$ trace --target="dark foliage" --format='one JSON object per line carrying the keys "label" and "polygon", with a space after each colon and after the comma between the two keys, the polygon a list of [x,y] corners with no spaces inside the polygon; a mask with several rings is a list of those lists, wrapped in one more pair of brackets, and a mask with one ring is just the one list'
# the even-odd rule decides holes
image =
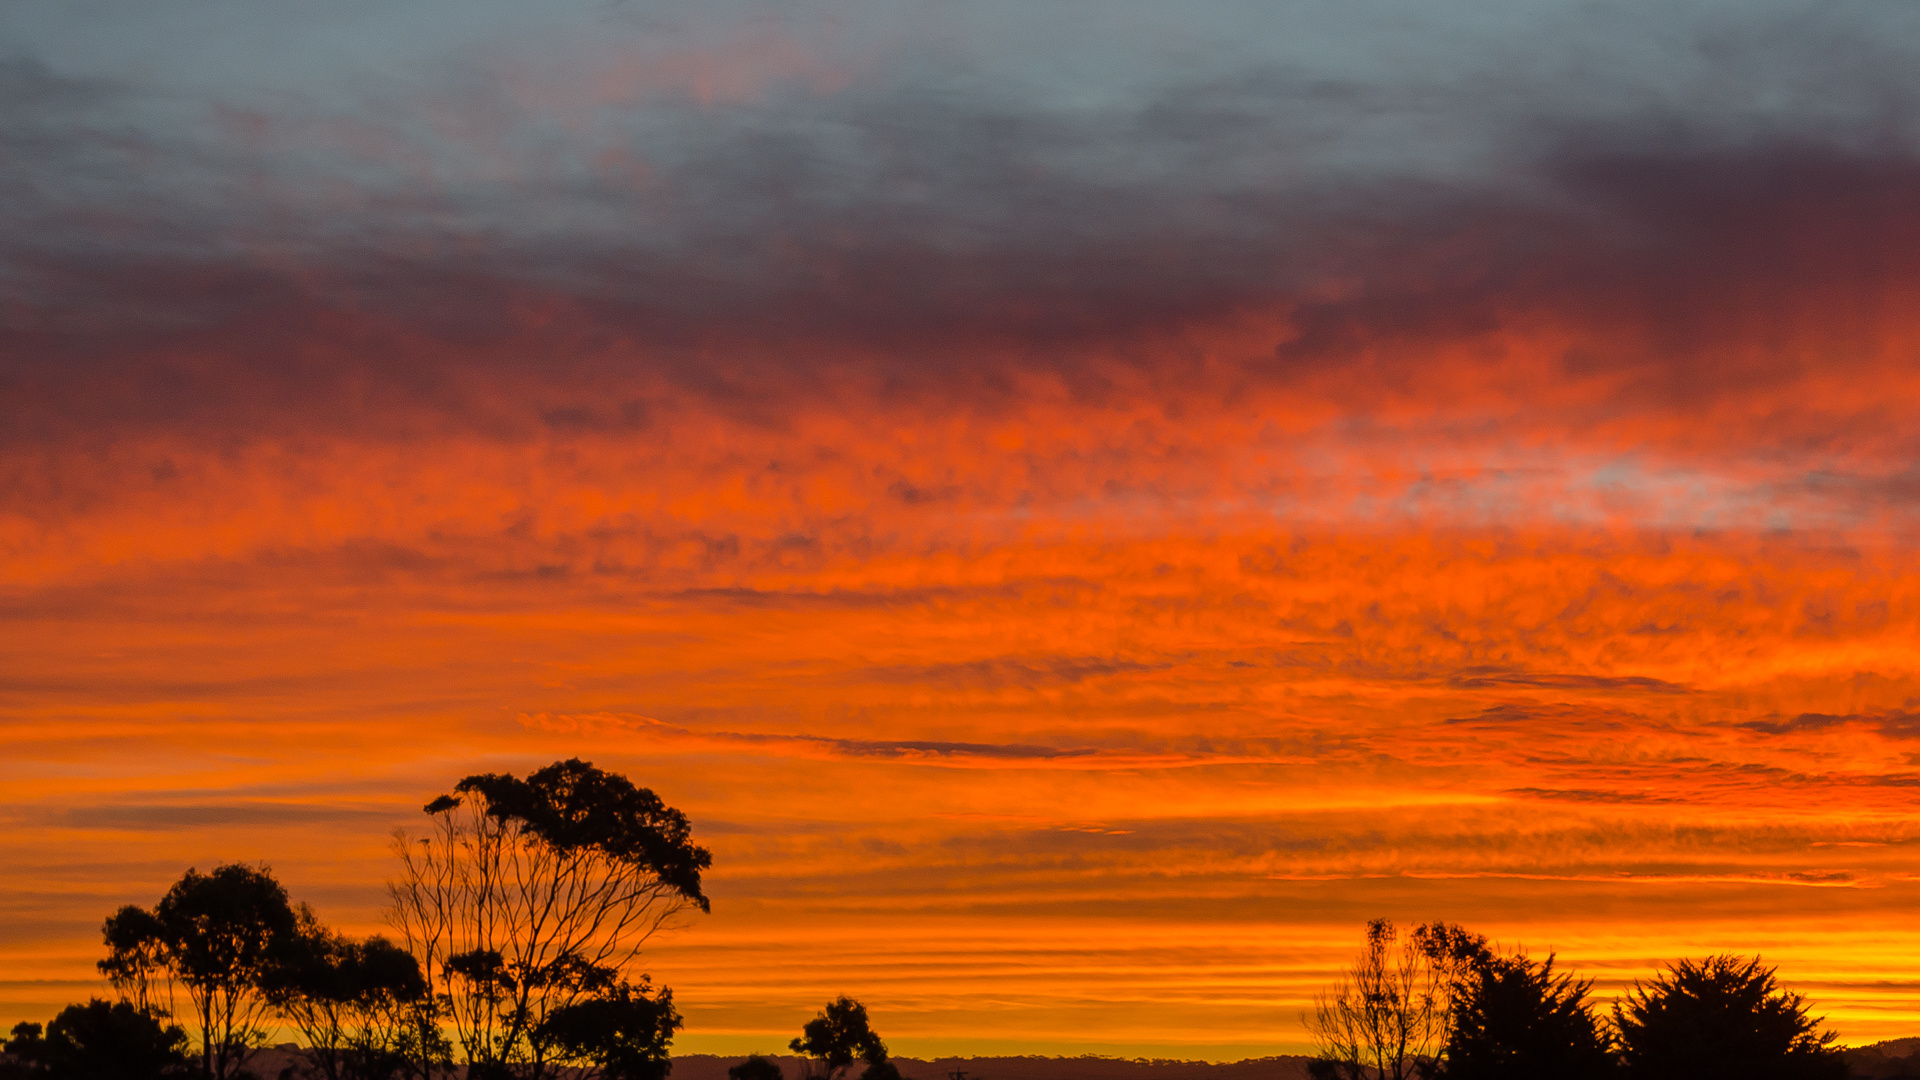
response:
{"label": "dark foliage", "polygon": [[1544,1076],[1564,1080],[1598,1080],[1615,1072],[1612,1042],[1586,998],[1592,983],[1554,972],[1552,956],[1539,964],[1523,956],[1495,957],[1483,950],[1472,962],[1454,993],[1451,1030],[1436,1075],[1451,1080],[1535,1080]]}
{"label": "dark foliage", "polygon": [[15,1059],[4,1076],[45,1080],[148,1080],[185,1074],[187,1034],[177,1025],[163,1023],[165,1018],[127,1003],[98,1000],[66,1007],[47,1027],[43,1038],[39,1024],[17,1024],[4,1050]]}
{"label": "dark foliage", "polygon": [[[378,936],[355,942],[326,930],[302,907],[297,934],[263,978],[263,990],[276,1011],[296,1026],[309,1044],[307,1074],[331,1080],[386,1080],[409,1071],[411,1062],[419,1060],[422,1025],[416,1022],[416,1011],[427,1003],[427,986],[413,955]],[[429,1058],[445,1059],[444,1045],[428,1046]]]}
{"label": "dark foliage", "polygon": [[839,1078],[857,1061],[865,1061],[870,1067],[886,1061],[887,1051],[883,1041],[871,1028],[866,1007],[853,999],[843,996],[826,1006],[820,1014],[804,1025],[802,1036],[789,1042],[791,1050],[817,1060],[824,1066],[826,1078]]}
{"label": "dark foliage", "polygon": [[1695,1080],[1843,1080],[1849,1073],[1840,1052],[1830,1046],[1836,1035],[1818,1031],[1819,1019],[1807,1016],[1808,1005],[1800,995],[1778,988],[1773,969],[1762,967],[1759,960],[1716,955],[1703,961],[1680,961],[1647,985],[1637,985],[1613,1011],[1621,1042],[1623,1063],[1628,1080],[1669,1080],[1680,1076]]}
{"label": "dark foliage", "polygon": [[229,863],[206,875],[190,868],[150,912],[130,905],[108,918],[102,930],[110,954],[98,967],[139,1008],[150,1006],[151,985],[159,978],[186,990],[200,1030],[201,1071],[215,1080],[231,1077],[265,1033],[260,1025],[267,1008],[262,989],[264,980],[297,935],[296,916],[285,891],[266,869]]}
{"label": "dark foliage", "polygon": [[684,1022],[673,1006],[671,991],[663,987],[656,995],[644,982],[637,987],[624,982],[552,1011],[537,1034],[538,1042],[556,1048],[561,1059],[573,1064],[598,1066],[603,1080],[663,1080],[671,1072],[670,1042]]}
{"label": "dark foliage", "polygon": [[778,1063],[764,1056],[755,1054],[728,1069],[729,1080],[785,1080],[783,1072]]}
{"label": "dark foliage", "polygon": [[476,949],[447,957],[444,966],[446,970],[461,977],[472,985],[492,988],[503,992],[511,989],[515,983],[514,976],[508,969],[505,957],[497,950]]}
{"label": "dark foliage", "polygon": [[[515,821],[560,852],[592,848],[618,861],[642,865],[706,912],[711,904],[702,892],[701,873],[712,865],[710,852],[691,843],[691,826],[683,812],[665,805],[651,790],[637,787],[620,774],[608,773],[576,758],[548,766],[521,780],[509,774],[481,774],[465,778],[454,788],[460,795],[483,795],[489,816]],[[426,808],[429,813],[452,808],[458,802],[444,795]]]}
{"label": "dark foliage", "polygon": [[102,929],[108,956],[97,964],[98,970],[138,1008],[152,1007],[153,979],[165,979],[167,932],[154,912],[129,904],[108,918]]}
{"label": "dark foliage", "polygon": [[0,1048],[0,1080],[25,1080],[29,1078],[45,1076],[46,1045],[41,1024],[22,1021],[12,1028],[10,1037]]}
{"label": "dark foliage", "polygon": [[1412,935],[1412,942],[1449,983],[1457,985],[1472,977],[1485,965],[1494,961],[1494,955],[1486,937],[1467,930],[1456,924],[1436,922],[1417,926]]}

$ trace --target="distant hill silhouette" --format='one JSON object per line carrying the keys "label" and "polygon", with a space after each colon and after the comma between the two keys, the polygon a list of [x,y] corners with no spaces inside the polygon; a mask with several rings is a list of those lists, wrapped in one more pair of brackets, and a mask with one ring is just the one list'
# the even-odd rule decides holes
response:
{"label": "distant hill silhouette", "polygon": [[1920,1037],[1908,1037],[1846,1050],[1844,1055],[1853,1076],[1862,1080],[1894,1080],[1898,1078],[1920,1078]]}
{"label": "distant hill silhouette", "polygon": [[[927,1060],[896,1056],[891,1059],[909,1080],[947,1080],[952,1072],[965,1070],[968,1080],[1306,1080],[1309,1056],[1278,1056],[1219,1064],[1195,1061],[1128,1059],[1089,1056],[1073,1057],[1017,1056],[980,1057],[947,1057]],[[743,1060],[744,1056],[688,1055],[674,1057],[671,1080],[727,1080],[727,1069]],[[768,1055],[779,1063],[788,1080],[795,1080],[802,1075],[803,1059],[794,1056]]]}

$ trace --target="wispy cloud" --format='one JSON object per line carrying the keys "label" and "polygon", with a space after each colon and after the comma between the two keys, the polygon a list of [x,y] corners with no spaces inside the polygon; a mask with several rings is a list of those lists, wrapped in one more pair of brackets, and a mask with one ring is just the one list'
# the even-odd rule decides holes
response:
{"label": "wispy cloud", "polygon": [[774,756],[878,759],[957,768],[1062,768],[1082,770],[1126,770],[1250,764],[1314,764],[1314,757],[1238,753],[1156,752],[1132,749],[911,739],[855,739],[808,734],[760,733],[686,728],[644,716],[601,714],[522,714],[522,724],[550,731],[632,734],[645,741],[667,743],[683,751],[747,751]]}

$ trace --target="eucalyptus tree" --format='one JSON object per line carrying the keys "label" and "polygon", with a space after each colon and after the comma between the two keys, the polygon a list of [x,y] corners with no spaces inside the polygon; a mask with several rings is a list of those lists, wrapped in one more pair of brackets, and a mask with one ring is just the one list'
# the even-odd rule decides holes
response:
{"label": "eucalyptus tree", "polygon": [[651,1058],[664,1061],[667,1043],[680,1023],[669,996],[635,971],[643,947],[654,934],[691,910],[710,910],[700,882],[712,856],[693,842],[687,817],[623,777],[574,758],[533,772],[523,780],[510,774],[471,775],[423,808],[431,823],[422,834],[395,834],[401,874],[390,885],[392,923],[434,992],[432,1013],[420,1013],[420,1026],[448,1024],[473,1076],[552,1077],[558,1069],[584,1065],[606,1076],[630,1075]]}
{"label": "eucalyptus tree", "polygon": [[423,1031],[415,1019],[429,992],[414,955],[378,935],[358,942],[326,929],[303,907],[299,912],[297,933],[265,978],[264,989],[270,1005],[306,1039],[309,1070],[325,1080],[385,1080],[416,1071],[415,1064],[424,1058],[429,1067],[417,1075],[428,1076],[435,1061],[444,1063],[448,1053],[444,1037],[431,1026]]}
{"label": "eucalyptus tree", "polygon": [[[841,1080],[858,1060],[866,1062],[870,1071],[887,1064],[887,1049],[881,1038],[872,1028],[866,1006],[848,997],[842,996],[825,1006],[821,1012],[803,1026],[802,1035],[790,1041],[790,1049],[809,1058],[808,1076],[821,1080]],[[815,1062],[822,1069],[817,1075],[812,1071]]]}
{"label": "eucalyptus tree", "polygon": [[[97,966],[136,1010],[172,1013],[178,989],[186,994],[198,1029],[201,1071],[212,1080],[226,1080],[238,1072],[249,1054],[264,1040],[271,1009],[263,988],[279,959],[297,936],[296,914],[285,891],[266,868],[227,863],[207,875],[190,868],[151,911],[131,904],[108,918],[102,930],[110,955]],[[156,995],[164,991],[168,1007],[159,1011]]]}

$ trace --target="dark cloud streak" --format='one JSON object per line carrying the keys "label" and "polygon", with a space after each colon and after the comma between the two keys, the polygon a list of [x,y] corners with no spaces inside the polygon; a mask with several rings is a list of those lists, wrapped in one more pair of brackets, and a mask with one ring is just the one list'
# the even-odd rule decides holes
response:
{"label": "dark cloud streak", "polygon": [[[1768,372],[1714,348],[1729,331],[1767,337],[1755,314],[1806,289],[1862,299],[1920,286],[1920,165],[1909,130],[1920,85],[1887,39],[1865,54],[1841,46],[1874,39],[1875,11],[1855,4],[1800,45],[1771,33],[1768,17],[1716,30],[1722,71],[1759,86],[1770,57],[1856,112],[1796,102],[1766,123],[1648,108],[1595,119],[1569,94],[1541,96],[1492,141],[1463,111],[1440,124],[1505,172],[1452,174],[1389,154],[1379,119],[1417,108],[1388,88],[1270,67],[1170,84],[1143,102],[1080,110],[991,93],[965,65],[944,75],[968,93],[881,78],[831,93],[720,107],[661,101],[563,153],[517,161],[512,182],[461,175],[462,149],[424,131],[402,101],[370,148],[327,151],[299,145],[329,117],[249,112],[250,124],[208,124],[127,86],[58,75],[30,59],[10,61],[0,79],[6,220],[6,429],[31,435],[66,420],[94,426],[390,423],[425,407],[457,425],[527,432],[539,423],[489,400],[486,371],[577,388],[643,371],[714,398],[792,400],[839,366],[878,386],[991,400],[1037,364],[1097,400],[1129,366],[1172,383],[1195,362],[1153,345],[1255,310],[1282,314],[1294,328],[1239,359],[1241,380],[1289,382],[1385,346],[1386,378],[1406,348],[1544,318],[1596,326],[1639,324],[1654,351],[1630,356],[1604,341],[1568,356],[1569,376],[1647,369],[1630,392],[1686,402],[1796,370],[1789,356]],[[535,115],[476,91],[473,120],[509,141],[553,137]],[[605,424],[647,408],[637,397],[624,414],[565,404],[545,408],[546,425]],[[649,165],[645,181],[593,173],[582,156],[627,150]],[[1524,72],[1482,89],[1506,115],[1527,99]],[[422,181],[389,156],[401,147],[439,162],[448,178]],[[1465,76],[1441,98],[1464,111],[1474,92]]]}

